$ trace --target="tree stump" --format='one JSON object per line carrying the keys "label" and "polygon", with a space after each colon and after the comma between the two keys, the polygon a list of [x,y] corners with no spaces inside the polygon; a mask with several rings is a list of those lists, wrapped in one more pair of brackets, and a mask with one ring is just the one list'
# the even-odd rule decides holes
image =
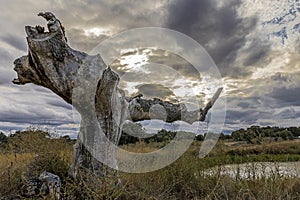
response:
{"label": "tree stump", "polygon": [[[73,162],[70,168],[70,176],[75,178],[80,174],[81,170],[88,170],[100,176],[107,176],[114,173],[101,162],[92,155],[90,151],[86,148],[86,144],[93,146],[93,142],[98,136],[92,127],[88,127],[92,123],[96,123],[104,133],[107,138],[116,146],[119,142],[123,122],[128,119],[135,122],[150,119],[160,119],[168,122],[172,122],[180,120],[185,121],[191,124],[196,121],[204,121],[207,113],[221,93],[222,87],[217,91],[215,95],[205,108],[189,112],[183,104],[176,104],[156,98],[152,99],[144,99],[139,95],[133,98],[125,97],[125,93],[118,87],[119,76],[114,72],[105,64],[100,55],[92,56],[86,53],[75,50],[68,46],[63,27],[60,22],[52,13],[47,12],[37,14],[43,17],[48,21],[48,32],[39,26],[34,27],[28,26],[25,27],[27,36],[28,50],[28,55],[19,58],[14,61],[15,69],[19,77],[13,80],[13,84],[23,85],[28,83],[32,83],[49,89],[66,101],[68,103],[74,106],[81,115],[81,124],[80,133],[74,148]],[[104,149],[108,152],[100,152],[110,159],[113,165],[117,165],[114,147],[108,145]],[[94,107],[89,109],[94,110],[97,120],[93,122],[88,120],[93,120],[86,111],[87,107]],[[159,109],[149,109],[154,106],[162,107],[166,112],[166,116],[162,117]],[[96,85],[90,87],[91,82],[85,81],[96,74],[100,76],[94,78],[93,83]],[[88,91],[94,96],[85,95],[90,88],[96,88],[96,91]],[[74,91],[82,96],[73,96]],[[75,102],[74,99],[81,100]]]}

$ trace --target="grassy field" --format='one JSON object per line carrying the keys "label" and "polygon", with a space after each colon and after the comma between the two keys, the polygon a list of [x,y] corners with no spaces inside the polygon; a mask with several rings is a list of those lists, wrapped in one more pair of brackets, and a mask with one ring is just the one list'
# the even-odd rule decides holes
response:
{"label": "grassy field", "polygon": [[[65,199],[299,199],[300,193],[300,177],[283,177],[275,172],[269,177],[254,178],[241,178],[240,176],[232,177],[221,174],[217,167],[212,174],[207,175],[207,169],[217,166],[228,164],[255,162],[281,162],[300,161],[300,141],[298,140],[271,142],[267,142],[260,144],[248,144],[243,142],[223,141],[219,141],[211,153],[206,157],[202,159],[198,158],[199,149],[202,143],[196,141],[191,145],[187,152],[174,163],[158,171],[140,174],[120,173],[118,178],[122,181],[121,185],[116,186],[114,181],[103,178],[99,178],[92,176],[85,181],[76,182],[70,179],[67,174],[70,165],[72,161],[72,146],[74,142],[64,139],[50,139],[46,138],[39,132],[30,132],[19,137],[16,137],[10,140],[6,149],[2,149],[0,157],[0,197],[23,198],[22,194],[26,188],[26,182],[29,177],[36,176],[44,170],[54,173],[60,176],[62,180],[62,194]],[[158,149],[163,145],[160,143],[140,143],[124,145],[121,147],[129,151],[142,152],[148,152]],[[30,199],[44,199],[41,197],[34,197]]]}

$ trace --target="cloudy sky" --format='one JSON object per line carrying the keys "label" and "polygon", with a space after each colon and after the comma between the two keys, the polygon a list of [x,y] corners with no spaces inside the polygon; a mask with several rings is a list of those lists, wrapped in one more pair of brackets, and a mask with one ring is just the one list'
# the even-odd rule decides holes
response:
{"label": "cloudy sky", "polygon": [[[20,0],[14,0],[8,1],[0,0],[0,23],[1,27],[0,38],[0,130],[7,133],[17,130],[21,130],[31,125],[36,127],[47,128],[54,132],[65,134],[72,134],[76,128],[72,107],[48,90],[31,84],[20,86],[13,85],[10,81],[17,77],[13,69],[13,60],[27,53],[24,25],[46,25],[44,20],[35,15],[41,11],[52,11],[58,17],[65,28],[69,44],[72,48],[89,53],[101,42],[108,40],[116,35],[135,28],[152,27],[160,27],[180,32],[191,38],[206,50],[209,58],[204,58],[199,54],[199,59],[205,66],[206,60],[212,59],[219,70],[225,91],[222,95],[227,99],[227,113],[224,128],[225,132],[248,127],[252,125],[269,126],[299,126],[300,118],[300,36],[300,3],[296,0],[279,1],[271,0],[260,1],[256,0],[229,0],[225,1],[211,0],[145,0],[141,1],[127,0],[114,1],[102,0],[56,0],[52,1]],[[148,98],[158,97],[173,101],[189,102],[196,97],[202,106],[209,99],[215,90],[214,82],[218,77],[210,78],[209,74],[200,74],[190,62],[168,49],[159,48],[156,44],[163,46],[169,44],[165,38],[154,42],[152,48],[140,48],[130,47],[130,42],[126,42],[126,48],[117,48],[121,56],[110,66],[121,75],[120,87],[124,89],[128,96],[141,92]],[[182,48],[182,44],[175,42],[169,49],[175,49]],[[192,47],[188,54],[194,52]]]}

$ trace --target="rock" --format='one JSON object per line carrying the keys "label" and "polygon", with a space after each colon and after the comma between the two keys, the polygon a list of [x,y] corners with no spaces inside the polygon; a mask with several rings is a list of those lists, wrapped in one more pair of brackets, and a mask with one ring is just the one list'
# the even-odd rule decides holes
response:
{"label": "rock", "polygon": [[27,198],[33,198],[42,196],[47,199],[51,199],[60,200],[61,198],[61,182],[60,177],[52,173],[47,172],[45,171],[40,174],[39,178],[31,178],[28,180],[26,180],[24,185],[22,189],[22,196],[26,197]]}
{"label": "rock", "polygon": [[39,177],[39,179],[42,183],[40,191],[41,194],[46,195],[47,195],[53,199],[57,200],[61,199],[61,191],[60,193],[61,186],[61,182],[59,176],[56,175],[48,172],[43,172]]}

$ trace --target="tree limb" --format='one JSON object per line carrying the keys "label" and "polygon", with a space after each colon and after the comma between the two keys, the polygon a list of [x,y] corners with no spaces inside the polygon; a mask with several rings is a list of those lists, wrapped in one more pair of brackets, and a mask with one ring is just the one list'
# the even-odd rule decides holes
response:
{"label": "tree limb", "polygon": [[[78,76],[79,70],[83,69],[87,70],[86,75],[88,76],[93,74],[95,68],[101,71],[94,96],[90,97],[81,96],[83,101],[86,98],[93,102],[94,101],[95,110],[98,122],[104,133],[114,144],[118,144],[121,134],[121,125],[125,119],[130,119],[135,122],[150,119],[160,119],[167,122],[172,122],[180,120],[185,121],[191,124],[196,121],[204,121],[207,113],[219,96],[223,88],[219,88],[215,95],[205,108],[193,111],[188,111],[184,104],[175,104],[155,98],[150,100],[144,99],[140,96],[133,98],[125,98],[124,92],[117,87],[119,82],[119,76],[108,67],[105,64],[100,55],[92,56],[80,51],[74,50],[68,46],[63,27],[58,19],[51,13],[47,12],[37,14],[43,17],[48,21],[48,32],[45,32],[43,27],[39,26],[34,27],[28,26],[25,27],[27,36],[28,50],[28,55],[20,57],[14,61],[15,68],[14,69],[19,77],[13,80],[14,84],[22,85],[30,83],[42,86],[49,89],[79,110],[83,120],[88,120],[89,116],[86,113],[80,112],[81,107],[73,102],[73,93],[80,81],[78,83]],[[87,142],[78,140],[74,150],[74,157],[70,172],[71,176],[76,177],[80,168],[88,168],[94,171],[98,170],[100,174],[103,174],[103,165],[91,156],[82,143]],[[89,132],[86,127],[81,127],[81,132],[84,136],[81,140],[89,139],[91,143],[96,136]],[[88,138],[86,134],[90,134]],[[112,118],[117,116],[117,119]]]}

